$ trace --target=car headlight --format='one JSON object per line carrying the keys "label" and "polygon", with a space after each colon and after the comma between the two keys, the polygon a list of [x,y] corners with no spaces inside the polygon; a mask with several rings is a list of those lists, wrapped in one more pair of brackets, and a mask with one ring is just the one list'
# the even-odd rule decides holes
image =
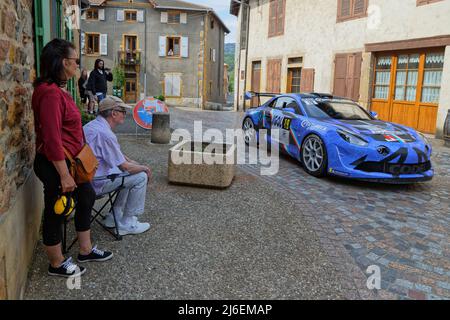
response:
{"label": "car headlight", "polygon": [[359,146],[367,146],[368,144],[368,142],[362,138],[348,132],[341,130],[337,130],[337,132],[340,136],[343,139],[349,143]]}
{"label": "car headlight", "polygon": [[418,133],[418,134],[423,141],[426,145],[431,145],[431,144],[424,134],[423,134],[419,132]]}

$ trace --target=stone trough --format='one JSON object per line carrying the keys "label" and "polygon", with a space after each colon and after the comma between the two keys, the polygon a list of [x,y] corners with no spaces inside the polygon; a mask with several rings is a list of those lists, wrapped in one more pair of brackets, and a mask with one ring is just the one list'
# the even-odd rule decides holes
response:
{"label": "stone trough", "polygon": [[169,182],[177,184],[190,185],[217,188],[226,188],[230,186],[235,175],[236,167],[236,146],[228,144],[220,144],[186,141],[178,144],[169,150],[169,155],[168,176]]}

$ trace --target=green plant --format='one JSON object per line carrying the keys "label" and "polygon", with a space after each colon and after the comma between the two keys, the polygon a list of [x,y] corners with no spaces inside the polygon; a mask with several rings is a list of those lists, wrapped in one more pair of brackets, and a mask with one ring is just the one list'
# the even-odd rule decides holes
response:
{"label": "green plant", "polygon": [[113,69],[113,87],[118,89],[122,89],[124,87],[125,83],[125,74],[124,70],[120,67],[119,66],[115,66]]}
{"label": "green plant", "polygon": [[82,120],[82,124],[83,126],[89,122],[95,119],[97,117],[94,115],[88,114],[84,111],[81,112]]}
{"label": "green plant", "polygon": [[95,115],[93,115],[86,113],[85,108],[85,107],[82,103],[80,97],[77,96],[76,99],[76,104],[81,114],[82,125],[84,126],[87,123],[95,119]]}
{"label": "green plant", "polygon": [[165,101],[165,99],[164,95],[160,95],[158,96],[154,96],[154,98],[160,100],[161,101]]}

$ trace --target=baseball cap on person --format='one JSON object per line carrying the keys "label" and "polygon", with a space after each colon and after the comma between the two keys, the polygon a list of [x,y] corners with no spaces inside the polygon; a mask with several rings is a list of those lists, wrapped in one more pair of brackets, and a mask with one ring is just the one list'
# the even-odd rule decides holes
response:
{"label": "baseball cap on person", "polygon": [[133,108],[129,106],[123,102],[123,100],[117,97],[113,96],[108,96],[102,100],[99,104],[98,111],[101,112],[108,110],[112,110],[116,108],[120,108],[131,109]]}

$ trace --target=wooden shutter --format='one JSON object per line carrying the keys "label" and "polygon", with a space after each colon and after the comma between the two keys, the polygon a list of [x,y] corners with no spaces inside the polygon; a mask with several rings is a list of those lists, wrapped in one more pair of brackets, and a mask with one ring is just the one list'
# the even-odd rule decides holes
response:
{"label": "wooden shutter", "polygon": [[172,81],[172,96],[176,97],[180,97],[181,95],[181,75],[179,74],[173,74]]}
{"label": "wooden shutter", "polygon": [[161,12],[161,23],[168,23],[168,12]]}
{"label": "wooden shutter", "polygon": [[81,43],[81,54],[85,54],[85,34],[83,31],[81,34],[80,45]]}
{"label": "wooden shutter", "polygon": [[165,74],[164,86],[165,96],[172,96],[173,88],[172,84],[173,82],[173,78],[172,74]]}
{"label": "wooden shutter", "polygon": [[181,13],[180,16],[180,23],[183,24],[187,24],[187,13]]}
{"label": "wooden shutter", "polygon": [[346,54],[337,54],[335,60],[335,64],[334,83],[333,94],[338,96],[345,97],[346,93],[346,89],[347,69],[347,63],[348,55]]}
{"label": "wooden shutter", "polygon": [[304,92],[314,92],[314,85],[315,69],[309,68],[304,68],[306,69],[302,69],[301,78],[301,87],[300,91],[303,93]]}
{"label": "wooden shutter", "polygon": [[277,16],[276,12],[277,10],[277,2],[276,0],[272,0],[270,1],[269,16],[269,37],[274,36],[276,33],[277,20]]}
{"label": "wooden shutter", "polygon": [[181,57],[183,57],[187,58],[189,55],[189,38],[187,37],[182,37],[181,40]]}
{"label": "wooden shutter", "polygon": [[367,0],[353,0],[353,15],[364,15],[366,12],[366,8],[367,8],[366,4]]}
{"label": "wooden shutter", "polygon": [[117,10],[117,21],[124,21],[125,17],[124,19],[124,10]]}
{"label": "wooden shutter", "polygon": [[357,101],[359,100],[360,86],[361,67],[362,61],[362,53],[353,53],[351,54],[340,54],[336,55],[335,62],[335,66],[334,85],[333,94],[339,96],[348,98]]}
{"label": "wooden shutter", "polygon": [[160,36],[159,39],[159,56],[161,57],[165,57],[166,55],[166,41],[167,41],[165,36]]}
{"label": "wooden shutter", "polygon": [[361,75],[362,57],[362,53],[357,53],[353,55],[354,66],[352,78],[352,88],[351,99],[357,102],[359,100],[360,92],[360,79]]}
{"label": "wooden shutter", "polygon": [[345,18],[350,16],[351,14],[351,0],[337,0],[339,1],[338,10],[338,18]]}
{"label": "wooden shutter", "polygon": [[144,11],[142,10],[138,10],[137,13],[137,21],[140,22],[144,22]]}
{"label": "wooden shutter", "polygon": [[282,35],[284,32],[285,11],[285,0],[278,0],[277,17],[277,27],[276,34],[278,35]]}
{"label": "wooden shutter", "polygon": [[267,85],[266,87],[268,92],[273,93],[280,93],[281,89],[281,60],[277,59],[273,60],[268,60],[267,67]]}
{"label": "wooden shutter", "polygon": [[107,41],[108,35],[106,34],[101,34],[100,37],[100,54],[103,55],[108,55],[108,50]]}

